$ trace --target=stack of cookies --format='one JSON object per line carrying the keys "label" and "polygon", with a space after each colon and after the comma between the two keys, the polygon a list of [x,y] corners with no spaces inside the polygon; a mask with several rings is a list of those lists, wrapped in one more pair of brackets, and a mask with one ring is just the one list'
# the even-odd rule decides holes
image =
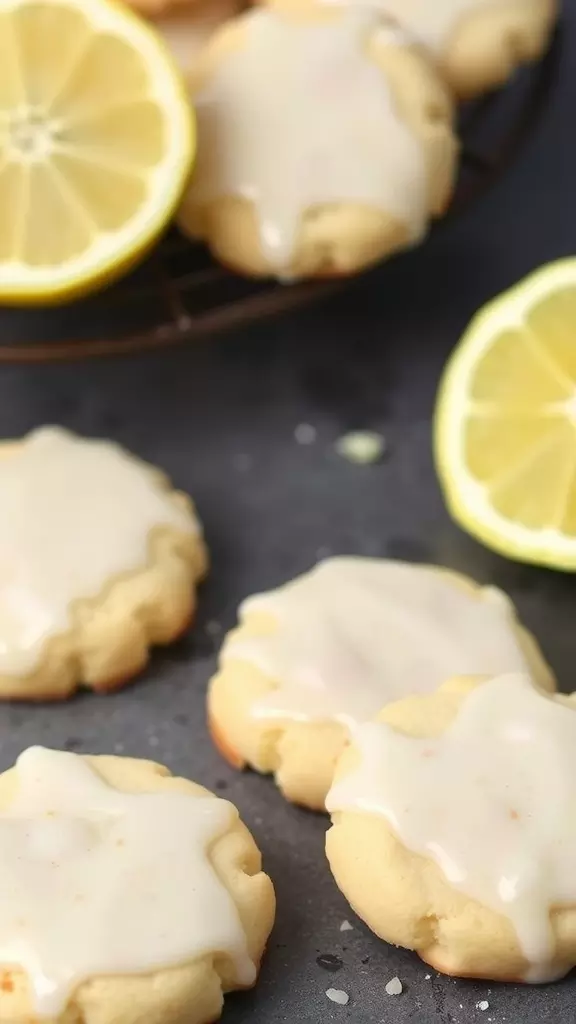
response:
{"label": "stack of cookies", "polygon": [[450,201],[457,169],[458,143],[454,130],[454,100],[471,98],[504,83],[521,64],[537,60],[546,49],[557,13],[557,0],[272,0],[240,13],[246,0],[139,0],[140,11],[154,20],[172,48],[186,76],[199,127],[197,161],[177,219],[184,234],[206,243],[217,259],[242,274],[284,280],[352,274],[424,239],[431,219],[442,215]]}

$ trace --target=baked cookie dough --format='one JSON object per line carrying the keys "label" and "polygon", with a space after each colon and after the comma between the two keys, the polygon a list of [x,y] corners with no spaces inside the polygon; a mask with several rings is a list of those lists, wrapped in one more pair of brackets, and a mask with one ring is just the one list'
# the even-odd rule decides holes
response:
{"label": "baked cookie dough", "polygon": [[152,22],[165,40],[182,71],[186,71],[193,66],[196,59],[219,27],[240,12],[242,5],[236,0],[192,0],[192,2],[176,4],[159,14],[152,16]]}
{"label": "baked cookie dough", "polygon": [[[504,83],[520,65],[538,60],[547,47],[557,16],[558,0],[376,0],[378,8],[393,16],[422,43],[435,62],[446,81],[460,98],[470,98]],[[344,0],[344,2],[362,3],[366,0]]]}
{"label": "baked cookie dough", "polygon": [[231,764],[273,774],[287,800],[321,811],[336,763],[355,725],[373,717],[387,703],[409,694],[432,691],[454,674],[488,675],[508,671],[529,672],[540,687],[554,689],[554,681],[533,638],[519,624],[513,605],[503,593],[492,587],[481,587],[465,577],[438,568],[378,559],[339,557],[321,562],[311,571],[275,591],[247,599],[240,607],[240,626],[226,638],[220,658],[220,669],[209,686],[208,711],[210,729],[216,744]]}
{"label": "baked cookie dough", "polygon": [[16,443],[0,445],[0,698],[43,700],[67,697],[80,685],[103,691],[119,687],[146,664],[150,645],[170,643],[188,627],[196,607],[195,585],[206,569],[207,555],[191,500],[172,489],[163,474],[109,442],[83,439],[59,428],[42,428]]}
{"label": "baked cookie dough", "polygon": [[36,747],[23,752],[13,769],[0,775],[0,1021],[12,1024],[170,1024],[208,1024],[220,1016],[224,993],[253,985],[274,917],[275,901],[271,880],[262,872],[260,853],[234,806],[188,780],[172,777],[167,769],[151,762],[107,756],[88,757]]}
{"label": "baked cookie dough", "polygon": [[457,148],[452,129],[453,106],[439,77],[401,32],[374,9],[313,3],[294,6],[277,4],[248,11],[222,28],[211,41],[188,78],[198,120],[198,157],[178,218],[182,231],[207,243],[218,259],[244,274],[289,279],[350,274],[423,239],[430,216],[443,213],[451,193]]}
{"label": "baked cookie dough", "polygon": [[576,699],[539,691],[527,675],[513,674],[482,682],[459,679],[446,684],[434,695],[408,698],[385,708],[376,721],[360,725],[337,767],[335,781],[326,802],[334,823],[327,835],[327,854],[336,882],[357,913],[380,938],[413,949],[436,970],[453,975],[508,981],[546,982],[565,975],[576,963]]}
{"label": "baked cookie dough", "polygon": [[[165,15],[173,14],[185,13],[193,8],[200,10],[211,1],[209,0],[127,0],[128,4],[142,16],[153,20],[157,18],[161,18]],[[219,0],[214,0],[215,5],[219,4]]]}

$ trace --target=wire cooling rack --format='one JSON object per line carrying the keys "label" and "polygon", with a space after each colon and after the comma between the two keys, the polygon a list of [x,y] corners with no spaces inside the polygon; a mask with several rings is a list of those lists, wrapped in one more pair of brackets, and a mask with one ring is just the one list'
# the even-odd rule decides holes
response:
{"label": "wire cooling rack", "polygon": [[[346,280],[281,285],[272,281],[252,281],[241,278],[216,264],[203,246],[193,244],[173,230],[158,245],[144,265],[126,279],[97,296],[64,307],[36,310],[3,310],[0,314],[0,362],[39,362],[128,353],[202,339],[309,303],[345,286]],[[462,148],[459,178],[448,213],[434,230],[462,213],[491,187],[515,157],[545,108],[555,85],[561,50],[561,32],[559,28],[544,59],[536,66],[521,72],[510,85],[463,109],[459,126]]]}

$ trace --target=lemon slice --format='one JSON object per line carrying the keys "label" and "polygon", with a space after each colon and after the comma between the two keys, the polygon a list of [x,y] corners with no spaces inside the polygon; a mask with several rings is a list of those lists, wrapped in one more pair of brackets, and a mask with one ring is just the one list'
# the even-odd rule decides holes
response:
{"label": "lemon slice", "polygon": [[55,301],[105,283],[136,260],[166,225],[180,197],[191,163],[194,141],[193,117],[181,79],[161,39],[128,9],[104,0],[0,0],[0,302]]}
{"label": "lemon slice", "polygon": [[570,258],[546,266],[491,303],[474,318],[448,364],[438,395],[435,426],[435,451],[437,467],[450,510],[462,526],[488,546],[512,558],[566,570],[576,570],[576,259]]}

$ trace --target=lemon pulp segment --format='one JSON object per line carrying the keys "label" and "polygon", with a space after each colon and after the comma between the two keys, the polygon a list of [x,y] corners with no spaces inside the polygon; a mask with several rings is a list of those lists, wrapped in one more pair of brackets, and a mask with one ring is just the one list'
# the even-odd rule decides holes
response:
{"label": "lemon pulp segment", "polygon": [[449,362],[438,394],[435,431],[436,461],[447,502],[456,519],[471,533],[507,556],[569,570],[576,568],[576,259],[568,259],[547,266],[486,307],[471,324]]}
{"label": "lemon pulp segment", "polygon": [[0,299],[30,300],[53,297],[106,280],[145,248],[167,222],[178,200],[190,167],[193,145],[193,120],[182,82],[161,41],[132,13],[105,0],[45,0],[34,2],[0,2]]}

